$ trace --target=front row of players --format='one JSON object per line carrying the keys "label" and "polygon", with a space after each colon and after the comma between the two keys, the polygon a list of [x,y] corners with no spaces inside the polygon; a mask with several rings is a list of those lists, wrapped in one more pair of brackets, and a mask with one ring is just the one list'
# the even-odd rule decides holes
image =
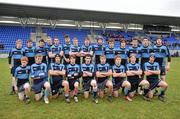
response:
{"label": "front row of players", "polygon": [[[161,91],[158,97],[161,101],[165,101],[165,92],[168,86],[166,82],[159,79],[160,71],[158,63],[154,62],[155,58],[154,54],[150,54],[149,62],[146,62],[142,71],[139,64],[136,61],[136,56],[131,54],[130,59],[130,63],[128,63],[126,67],[121,64],[121,58],[118,54],[115,58],[115,65],[111,68],[107,62],[106,64],[106,59],[105,55],[100,55],[100,64],[97,64],[96,69],[91,62],[91,56],[86,54],[85,58],[85,62],[80,66],[74,63],[76,59],[75,56],[70,56],[70,63],[66,67],[61,63],[61,56],[56,54],[55,58],[55,62],[50,64],[49,68],[47,68],[46,64],[42,63],[43,56],[38,53],[35,57],[35,63],[31,67],[26,65],[29,63],[27,57],[21,57],[21,65],[15,71],[15,75],[16,79],[15,88],[18,93],[19,99],[24,101],[26,103],[30,103],[30,92],[31,88],[30,84],[32,85],[32,89],[35,94],[35,100],[38,101],[44,96],[45,103],[49,103],[49,97],[54,98],[58,97],[61,89],[64,89],[65,101],[69,103],[70,101],[70,97],[73,97],[75,102],[78,102],[78,93],[80,85],[80,77],[82,77],[82,87],[85,98],[88,98],[90,93],[92,93],[93,101],[98,104],[97,96],[103,98],[107,87],[108,97],[108,101],[112,102],[112,94],[114,97],[118,97],[120,87],[124,88],[124,97],[127,101],[131,101],[135,94],[139,86],[144,90],[143,96],[145,100],[150,100],[153,96],[155,88],[160,87]],[[146,77],[145,80],[142,76],[143,72]],[[33,79],[29,81],[29,76]]]}

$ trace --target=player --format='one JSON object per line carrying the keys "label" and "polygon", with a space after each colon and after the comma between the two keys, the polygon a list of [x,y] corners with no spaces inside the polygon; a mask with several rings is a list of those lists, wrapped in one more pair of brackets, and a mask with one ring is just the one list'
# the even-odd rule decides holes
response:
{"label": "player", "polygon": [[66,68],[67,70],[65,71],[67,71],[66,75],[67,73],[67,78],[68,80],[71,93],[71,96],[73,96],[76,103],[77,101],[78,103],[78,90],[80,82],[79,81],[80,76],[81,78],[81,73],[80,66],[76,64],[75,63],[76,57],[73,55],[71,55],[70,58],[70,64],[68,64]]}
{"label": "player", "polygon": [[52,40],[50,36],[48,36],[46,42],[45,48],[47,53],[48,61],[48,66],[51,62],[51,59],[48,54],[48,52],[49,52],[52,45],[53,45]]}
{"label": "player", "polygon": [[[43,55],[41,54],[36,54],[35,58],[35,62],[31,67],[31,74],[32,84],[32,88],[35,93],[35,100],[38,101],[43,97],[41,96],[45,95],[44,96],[44,100],[47,105],[49,102],[48,96],[51,91],[50,83],[48,82],[48,78],[47,65],[44,63],[42,63],[43,57]],[[42,92],[42,90],[44,87],[44,94]]]}
{"label": "player", "polygon": [[20,66],[16,68],[15,72],[16,86],[18,90],[18,95],[20,100],[25,102],[25,104],[29,104],[30,102],[30,87],[29,78],[30,70],[30,66],[27,66],[28,62],[28,58],[24,56],[24,57],[21,58],[21,64]]}
{"label": "player", "polygon": [[111,102],[112,102],[112,101],[113,85],[111,80],[109,80],[110,76],[112,76],[112,69],[111,71],[110,67],[108,63],[106,63],[106,57],[105,55],[101,55],[100,58],[100,64],[97,64],[96,71],[97,82],[99,93],[99,95],[102,99],[104,96],[104,90],[107,86],[108,90],[108,94],[109,93],[108,97],[108,101]]}
{"label": "player", "polygon": [[51,63],[50,66],[49,71],[51,86],[52,96],[53,98],[57,98],[59,95],[59,90],[60,88],[64,88],[65,96],[65,101],[68,103],[70,103],[69,94],[69,84],[65,77],[66,73],[65,67],[64,65],[60,63],[61,59],[61,56],[58,54],[56,54],[55,57],[55,63]]}
{"label": "player", "polygon": [[130,58],[130,62],[128,63],[126,67],[127,67],[127,71],[126,72],[127,76],[127,80],[130,82],[131,86],[131,90],[129,91],[129,95],[131,98],[134,97],[135,93],[138,88],[138,86],[140,86],[144,89],[145,95],[148,91],[149,85],[148,81],[147,81],[143,79],[142,81],[141,77],[142,73],[141,66],[137,63],[136,62],[136,56],[135,54],[131,54]]}
{"label": "player", "polygon": [[113,87],[114,97],[118,97],[119,94],[118,91],[120,88],[120,87],[124,88],[125,99],[128,101],[132,101],[132,99],[127,95],[129,95],[129,91],[131,88],[131,84],[127,81],[125,80],[126,76],[125,66],[123,65],[121,65],[121,59],[120,55],[116,55],[115,60],[115,64],[112,68],[113,76]]}
{"label": "player", "polygon": [[67,35],[64,36],[65,42],[65,44],[63,44],[62,49],[62,53],[61,53],[63,56],[63,60],[64,58],[63,62],[65,66],[68,64],[69,64],[69,53],[71,44],[70,37]]}
{"label": "player", "polygon": [[21,61],[20,60],[23,56],[24,53],[22,47],[22,40],[18,39],[17,41],[16,39],[16,47],[12,49],[9,53],[8,59],[9,67],[11,70],[12,77],[12,81],[11,84],[12,82],[11,86],[12,84],[12,89],[10,93],[10,95],[11,95],[15,94],[15,90],[18,90],[16,89],[15,88],[15,79],[14,75],[15,71],[16,68],[21,65]]}
{"label": "player", "polygon": [[82,64],[81,67],[83,81],[82,82],[83,89],[84,93],[84,97],[87,99],[89,96],[89,92],[92,85],[93,98],[93,101],[96,103],[98,103],[97,94],[97,84],[95,79],[94,78],[95,74],[95,70],[94,66],[91,62],[91,55],[87,54],[85,57],[85,63]]}
{"label": "player", "polygon": [[153,90],[157,87],[161,87],[161,91],[158,97],[160,98],[158,99],[164,102],[166,98],[165,97],[165,92],[167,89],[168,85],[164,80],[160,80],[159,78],[160,72],[159,64],[157,62],[153,62],[155,61],[155,55],[154,53],[150,55],[149,62],[146,62],[145,65],[145,70],[144,72],[146,76],[146,78],[150,85],[149,92],[150,93],[146,94],[146,97],[152,99],[154,91],[156,90]]}

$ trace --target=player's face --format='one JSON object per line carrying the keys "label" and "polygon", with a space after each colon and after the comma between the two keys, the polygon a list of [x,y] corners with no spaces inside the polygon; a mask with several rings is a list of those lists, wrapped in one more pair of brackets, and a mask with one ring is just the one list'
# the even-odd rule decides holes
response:
{"label": "player's face", "polygon": [[136,40],[132,40],[132,46],[136,47],[138,45],[138,41]]}
{"label": "player's face", "polygon": [[124,42],[121,43],[121,48],[125,48],[126,47],[126,43]]}
{"label": "player's face", "polygon": [[85,46],[89,46],[90,43],[88,39],[87,40],[86,38],[84,42]]}
{"label": "player's face", "polygon": [[148,46],[149,44],[149,40],[147,39],[143,39],[143,44],[144,46]]}
{"label": "player's face", "polygon": [[27,65],[27,61],[21,61],[21,63],[22,67],[28,66]]}
{"label": "player's face", "polygon": [[106,62],[106,58],[104,57],[100,57],[100,60],[101,64],[105,64]]}
{"label": "player's face", "polygon": [[22,42],[17,42],[16,44],[16,48],[19,48],[17,49],[22,48]]}
{"label": "player's face", "polygon": [[59,39],[54,39],[54,43],[55,45],[59,45]]}
{"label": "player's face", "polygon": [[61,60],[60,57],[56,57],[55,60],[56,63],[59,64]]}
{"label": "player's face", "polygon": [[76,39],[74,39],[73,44],[74,46],[78,46],[78,40]]}
{"label": "player's face", "polygon": [[85,60],[86,64],[90,64],[91,60],[91,57],[86,57]]}
{"label": "player's face", "polygon": [[118,58],[116,58],[115,62],[117,66],[118,64],[118,67],[121,63],[121,58],[119,56]]}
{"label": "player's face", "polygon": [[28,42],[27,44],[28,45],[26,46],[31,48],[33,45],[33,43],[32,42]]}
{"label": "player's face", "polygon": [[39,42],[39,46],[42,47],[44,47],[44,42]]}
{"label": "player's face", "polygon": [[157,39],[156,43],[159,45],[162,45],[162,40],[161,39]]}
{"label": "player's face", "polygon": [[114,42],[109,42],[109,46],[110,48],[114,48]]}
{"label": "player's face", "polygon": [[100,45],[104,44],[103,43],[103,40],[102,39],[98,39],[97,43]]}
{"label": "player's face", "polygon": [[47,44],[50,44],[48,45],[52,44],[52,41],[49,37],[47,40]]}
{"label": "player's face", "polygon": [[65,37],[65,41],[68,45],[70,42],[70,38],[68,36],[66,39]]}
{"label": "player's face", "polygon": [[155,57],[153,56],[150,57],[150,62],[153,63],[155,59]]}
{"label": "player's face", "polygon": [[42,61],[43,56],[42,58],[42,56],[38,56],[38,58],[37,56],[35,60],[37,64],[41,63]]}
{"label": "player's face", "polygon": [[134,64],[136,61],[136,57],[135,56],[131,56],[130,61],[130,62]]}
{"label": "player's face", "polygon": [[75,58],[73,57],[70,58],[70,63],[73,64],[75,64]]}

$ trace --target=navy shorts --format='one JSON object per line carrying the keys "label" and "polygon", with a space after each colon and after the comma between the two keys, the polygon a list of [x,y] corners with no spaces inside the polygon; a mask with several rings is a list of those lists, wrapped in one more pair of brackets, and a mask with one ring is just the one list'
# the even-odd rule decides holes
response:
{"label": "navy shorts", "polygon": [[72,79],[68,80],[69,84],[69,87],[71,91],[73,91],[75,87],[74,86],[74,85],[77,81],[79,84],[79,79]]}
{"label": "navy shorts", "polygon": [[121,86],[122,88],[122,85],[125,80],[120,80],[117,82],[113,82],[113,90],[115,91],[120,89]]}
{"label": "navy shorts", "polygon": [[143,80],[140,78],[139,77],[136,81],[128,80],[130,82],[131,86],[131,88],[129,92],[133,92],[138,89],[139,85],[139,83]]}
{"label": "navy shorts", "polygon": [[60,88],[63,88],[62,84],[63,82],[63,80],[54,80],[56,81],[52,81],[51,84],[51,89],[52,95],[54,95],[58,93]]}
{"label": "navy shorts", "polygon": [[158,85],[161,80],[159,79],[147,79],[147,80],[150,84],[150,88],[148,89],[152,90],[157,87],[158,87]]}
{"label": "navy shorts", "polygon": [[83,80],[82,83],[83,91],[90,91],[91,84],[91,80]]}
{"label": "navy shorts", "polygon": [[166,70],[165,66],[161,66],[160,69],[160,75],[162,76],[166,75]]}
{"label": "navy shorts", "polygon": [[98,90],[99,90],[103,91],[106,87],[106,82],[107,84],[108,79],[105,80],[101,82],[97,82]]}
{"label": "navy shorts", "polygon": [[18,92],[22,92],[26,89],[24,89],[24,85],[27,83],[30,83],[28,82],[27,82],[19,86],[18,87]]}
{"label": "navy shorts", "polygon": [[47,81],[44,80],[38,83],[33,84],[32,87],[32,88],[35,93],[36,94],[40,93],[42,89],[43,87],[44,89],[44,85]]}

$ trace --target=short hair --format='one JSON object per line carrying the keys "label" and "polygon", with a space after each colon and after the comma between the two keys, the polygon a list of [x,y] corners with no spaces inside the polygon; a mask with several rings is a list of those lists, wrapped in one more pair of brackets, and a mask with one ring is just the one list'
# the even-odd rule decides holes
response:
{"label": "short hair", "polygon": [[103,38],[102,37],[98,37],[97,40],[98,42],[98,40],[102,40],[103,42]]}
{"label": "short hair", "polygon": [[110,38],[109,40],[108,38],[108,43],[113,42],[114,44],[114,39]]}
{"label": "short hair", "polygon": [[24,55],[21,59],[21,61],[25,61],[28,62],[28,58],[25,56]]}
{"label": "short hair", "polygon": [[32,42],[33,42],[30,38],[27,42],[27,43]]}
{"label": "short hair", "polygon": [[22,40],[21,39],[17,39],[16,42],[17,43],[22,43]]}
{"label": "short hair", "polygon": [[37,54],[36,53],[35,58],[39,57],[43,57],[43,55],[41,54]]}
{"label": "short hair", "polygon": [[57,54],[56,53],[55,58],[57,57],[61,58],[61,55]]}
{"label": "short hair", "polygon": [[132,53],[134,54],[130,54],[130,58],[134,56],[135,58],[136,56],[136,54]]}
{"label": "short hair", "polygon": [[45,43],[44,39],[40,39],[39,42],[44,42]]}
{"label": "short hair", "polygon": [[100,58],[106,58],[106,56],[105,55],[101,55]]}
{"label": "short hair", "polygon": [[145,37],[144,36],[143,41],[145,39],[149,40],[149,38]]}
{"label": "short hair", "polygon": [[117,60],[115,59],[120,58],[121,60],[121,56],[120,55],[116,55],[114,60]]}
{"label": "short hair", "polygon": [[86,54],[85,57],[91,57],[89,58],[93,57],[89,54]]}
{"label": "short hair", "polygon": [[65,33],[64,38],[70,38],[68,34],[66,34]]}
{"label": "short hair", "polygon": [[132,42],[134,40],[138,41],[138,39],[136,38],[132,38]]}
{"label": "short hair", "polygon": [[123,39],[119,42],[122,43],[126,43],[126,41],[127,40]]}
{"label": "short hair", "polygon": [[76,56],[75,55],[71,55],[70,54],[69,59],[73,58],[76,59]]}

